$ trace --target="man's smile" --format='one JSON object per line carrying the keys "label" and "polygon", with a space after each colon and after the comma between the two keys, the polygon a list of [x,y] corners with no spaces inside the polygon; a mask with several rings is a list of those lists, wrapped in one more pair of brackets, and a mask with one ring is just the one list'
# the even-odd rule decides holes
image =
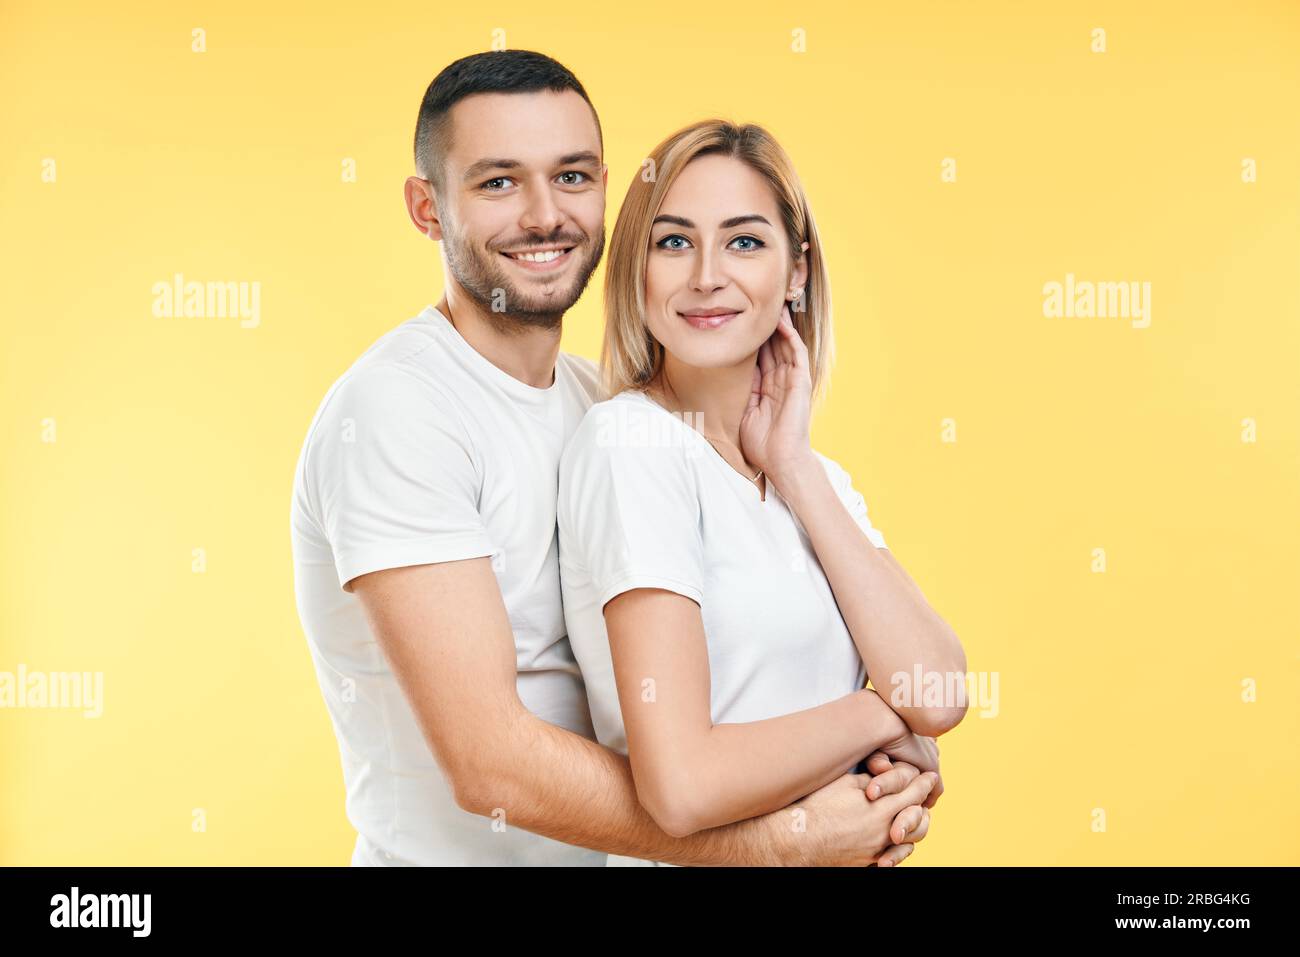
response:
{"label": "man's smile", "polygon": [[553,246],[540,249],[534,249],[516,252],[502,252],[501,255],[531,272],[546,272],[558,270],[569,261],[569,255],[576,246]]}

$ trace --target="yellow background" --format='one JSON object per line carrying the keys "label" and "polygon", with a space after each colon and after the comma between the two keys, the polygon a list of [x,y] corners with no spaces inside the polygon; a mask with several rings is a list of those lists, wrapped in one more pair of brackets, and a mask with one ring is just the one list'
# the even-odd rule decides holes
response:
{"label": "yellow background", "polygon": [[[971,670],[999,674],[999,716],[969,718],[941,742],[946,793],[911,864],[1297,864],[1300,471],[1300,3],[1043,3],[570,5],[504,4],[67,4],[5,1],[0,7],[0,268],[5,301],[0,393],[0,670],[103,671],[104,717],[36,709],[0,711],[0,864],[347,863],[352,845],[337,750],[294,607],[288,527],[292,470],[310,418],[327,387],[370,342],[440,296],[438,248],[411,228],[401,201],[416,113],[426,84],[451,59],[504,44],[547,52],[577,72],[601,114],[609,166],[608,228],[643,155],[669,131],[711,114],[763,123],[785,144],[806,183],[830,259],[839,355],[813,444],[848,467],[894,552],[963,639]],[[236,319],[155,318],[151,286],[180,272],[186,279],[261,282],[261,326],[243,330]],[[1042,286],[1069,273],[1084,281],[1150,281],[1153,320],[1044,318]],[[597,355],[601,272],[565,324],[565,349]],[[940,181],[943,158],[957,160],[957,182]],[[206,549],[207,573],[191,572],[193,548]],[[206,30],[206,53],[191,52],[193,28]],[[1106,29],[1106,53],[1090,51],[1095,27]],[[41,182],[43,159],[56,160],[57,182]],[[1257,160],[1258,182],[1241,181],[1246,157]],[[1093,548],[1105,548],[1107,571],[1092,571]],[[1242,680],[1257,682],[1258,701],[1242,701]],[[807,52],[791,51],[794,29],[806,30]],[[1258,441],[1241,441],[1245,418],[1257,422]],[[41,440],[45,418],[56,419],[57,442]],[[342,160],[351,157],[359,180],[342,182]]]}

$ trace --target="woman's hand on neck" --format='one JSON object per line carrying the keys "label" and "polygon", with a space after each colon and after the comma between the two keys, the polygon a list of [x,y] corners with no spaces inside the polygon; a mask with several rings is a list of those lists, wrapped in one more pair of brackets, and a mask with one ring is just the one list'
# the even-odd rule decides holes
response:
{"label": "woman's hand on neck", "polygon": [[740,425],[740,442],[747,461],[757,463],[784,494],[786,485],[802,473],[820,471],[810,445],[811,395],[811,377],[807,347],[794,326],[788,307],[785,307],[774,334],[758,349],[757,368],[751,370],[751,389]]}

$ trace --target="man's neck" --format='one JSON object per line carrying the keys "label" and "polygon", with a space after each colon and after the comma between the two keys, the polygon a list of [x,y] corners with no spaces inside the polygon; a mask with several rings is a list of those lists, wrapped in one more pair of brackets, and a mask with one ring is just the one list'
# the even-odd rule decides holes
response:
{"label": "man's neck", "polygon": [[560,348],[561,328],[558,323],[552,328],[520,324],[515,329],[502,326],[511,320],[505,315],[490,315],[471,297],[449,289],[436,307],[452,324],[466,342],[492,364],[519,381],[536,388],[548,388],[554,383],[554,371]]}

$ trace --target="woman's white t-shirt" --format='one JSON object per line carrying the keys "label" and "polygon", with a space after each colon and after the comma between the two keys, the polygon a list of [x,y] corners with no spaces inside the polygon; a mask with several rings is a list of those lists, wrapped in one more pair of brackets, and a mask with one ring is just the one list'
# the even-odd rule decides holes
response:
{"label": "woman's white t-shirt", "polygon": [[[763,501],[758,486],[738,473],[685,417],[670,412],[639,391],[627,391],[592,406],[568,442],[561,460],[557,516],[563,605],[570,646],[582,672],[597,741],[626,755],[626,739],[603,614],[604,604],[623,592],[642,587],[665,589],[685,596],[700,604],[710,666],[712,719],[715,724],[751,722],[819,706],[861,688],[865,676],[862,662],[806,533],[770,481]],[[846,509],[876,547],[887,547],[880,532],[869,523],[866,504],[842,467],[817,453]]]}

